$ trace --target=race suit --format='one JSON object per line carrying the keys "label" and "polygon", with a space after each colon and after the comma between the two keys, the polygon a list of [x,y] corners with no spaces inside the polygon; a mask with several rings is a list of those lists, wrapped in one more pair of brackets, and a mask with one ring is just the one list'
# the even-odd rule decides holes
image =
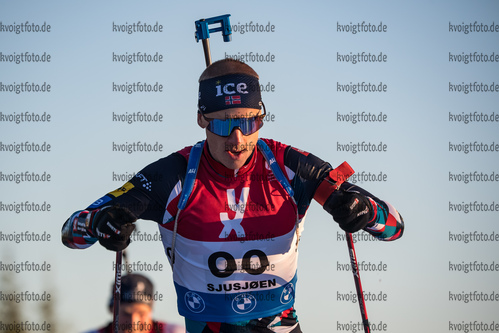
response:
{"label": "race suit", "polygon": [[[87,248],[98,240],[92,231],[86,216],[104,207],[116,205],[130,209],[138,218],[156,221],[159,226],[165,251],[172,266],[179,313],[186,318],[187,331],[191,333],[212,332],[301,332],[294,308],[298,251],[297,247],[305,216],[316,189],[332,168],[329,164],[311,154],[272,140],[263,139],[294,191],[292,198],[278,181],[260,151],[256,148],[246,164],[238,170],[229,169],[212,159],[205,141],[194,186],[185,207],[177,216],[179,199],[185,177],[191,147],[187,147],[147,166],[121,187],[107,194],[82,211],[75,212],[66,222],[62,230],[63,243],[70,248]],[[372,219],[364,230],[381,240],[394,240],[402,236],[404,224],[401,217],[393,207],[359,187],[349,183],[342,183],[341,190],[359,192],[368,197],[373,209]],[[172,251],[172,241],[175,236],[175,247]]]}

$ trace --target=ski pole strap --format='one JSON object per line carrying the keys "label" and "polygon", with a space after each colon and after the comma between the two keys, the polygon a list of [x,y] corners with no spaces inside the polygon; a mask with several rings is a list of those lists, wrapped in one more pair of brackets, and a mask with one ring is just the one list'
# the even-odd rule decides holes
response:
{"label": "ski pole strap", "polygon": [[328,175],[321,183],[317,189],[314,195],[314,199],[322,206],[331,194],[339,188],[343,182],[347,180],[350,176],[354,174],[354,171],[349,164],[345,161],[340,165],[336,168],[330,171]]}

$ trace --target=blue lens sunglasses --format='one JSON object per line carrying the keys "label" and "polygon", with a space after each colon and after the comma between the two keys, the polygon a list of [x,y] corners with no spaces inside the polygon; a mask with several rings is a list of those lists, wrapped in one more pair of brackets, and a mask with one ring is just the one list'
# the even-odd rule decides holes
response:
{"label": "blue lens sunglasses", "polygon": [[262,101],[263,110],[263,114],[254,117],[244,118],[231,118],[221,119],[209,118],[205,117],[202,113],[204,119],[209,122],[207,129],[211,132],[219,136],[224,137],[228,137],[236,127],[241,130],[242,134],[246,136],[254,133],[260,129],[263,125],[263,119],[266,114],[266,110],[264,105]]}

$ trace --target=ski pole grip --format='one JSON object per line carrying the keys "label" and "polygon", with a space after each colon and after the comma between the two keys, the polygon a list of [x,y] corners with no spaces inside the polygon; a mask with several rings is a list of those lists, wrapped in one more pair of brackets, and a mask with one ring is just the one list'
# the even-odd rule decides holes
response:
{"label": "ski pole grip", "polygon": [[332,193],[340,188],[341,184],[347,180],[350,176],[354,174],[354,171],[349,164],[345,161],[340,165],[336,168],[330,171],[328,175],[321,183],[318,187],[314,195],[314,199],[322,206]]}
{"label": "ski pole grip", "polygon": [[329,177],[335,181],[338,188],[345,181],[352,175],[354,174],[354,171],[349,164],[345,161],[340,165],[336,168],[330,171],[329,173]]}

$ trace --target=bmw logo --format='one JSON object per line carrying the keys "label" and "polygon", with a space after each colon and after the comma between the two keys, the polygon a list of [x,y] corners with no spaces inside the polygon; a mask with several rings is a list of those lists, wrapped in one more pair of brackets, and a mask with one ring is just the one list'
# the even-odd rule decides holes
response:
{"label": "bmw logo", "polygon": [[196,293],[190,291],[185,294],[185,295],[184,299],[188,309],[194,313],[198,313],[202,312],[205,308],[205,303],[201,296],[200,296]]}
{"label": "bmw logo", "polygon": [[232,307],[235,312],[241,314],[245,314],[251,312],[256,306],[257,302],[256,298],[252,295],[248,293],[247,293],[236,296],[233,300],[232,303]]}
{"label": "bmw logo", "polygon": [[286,304],[290,302],[294,299],[294,286],[291,282],[284,287],[281,295],[280,300],[282,304]]}

